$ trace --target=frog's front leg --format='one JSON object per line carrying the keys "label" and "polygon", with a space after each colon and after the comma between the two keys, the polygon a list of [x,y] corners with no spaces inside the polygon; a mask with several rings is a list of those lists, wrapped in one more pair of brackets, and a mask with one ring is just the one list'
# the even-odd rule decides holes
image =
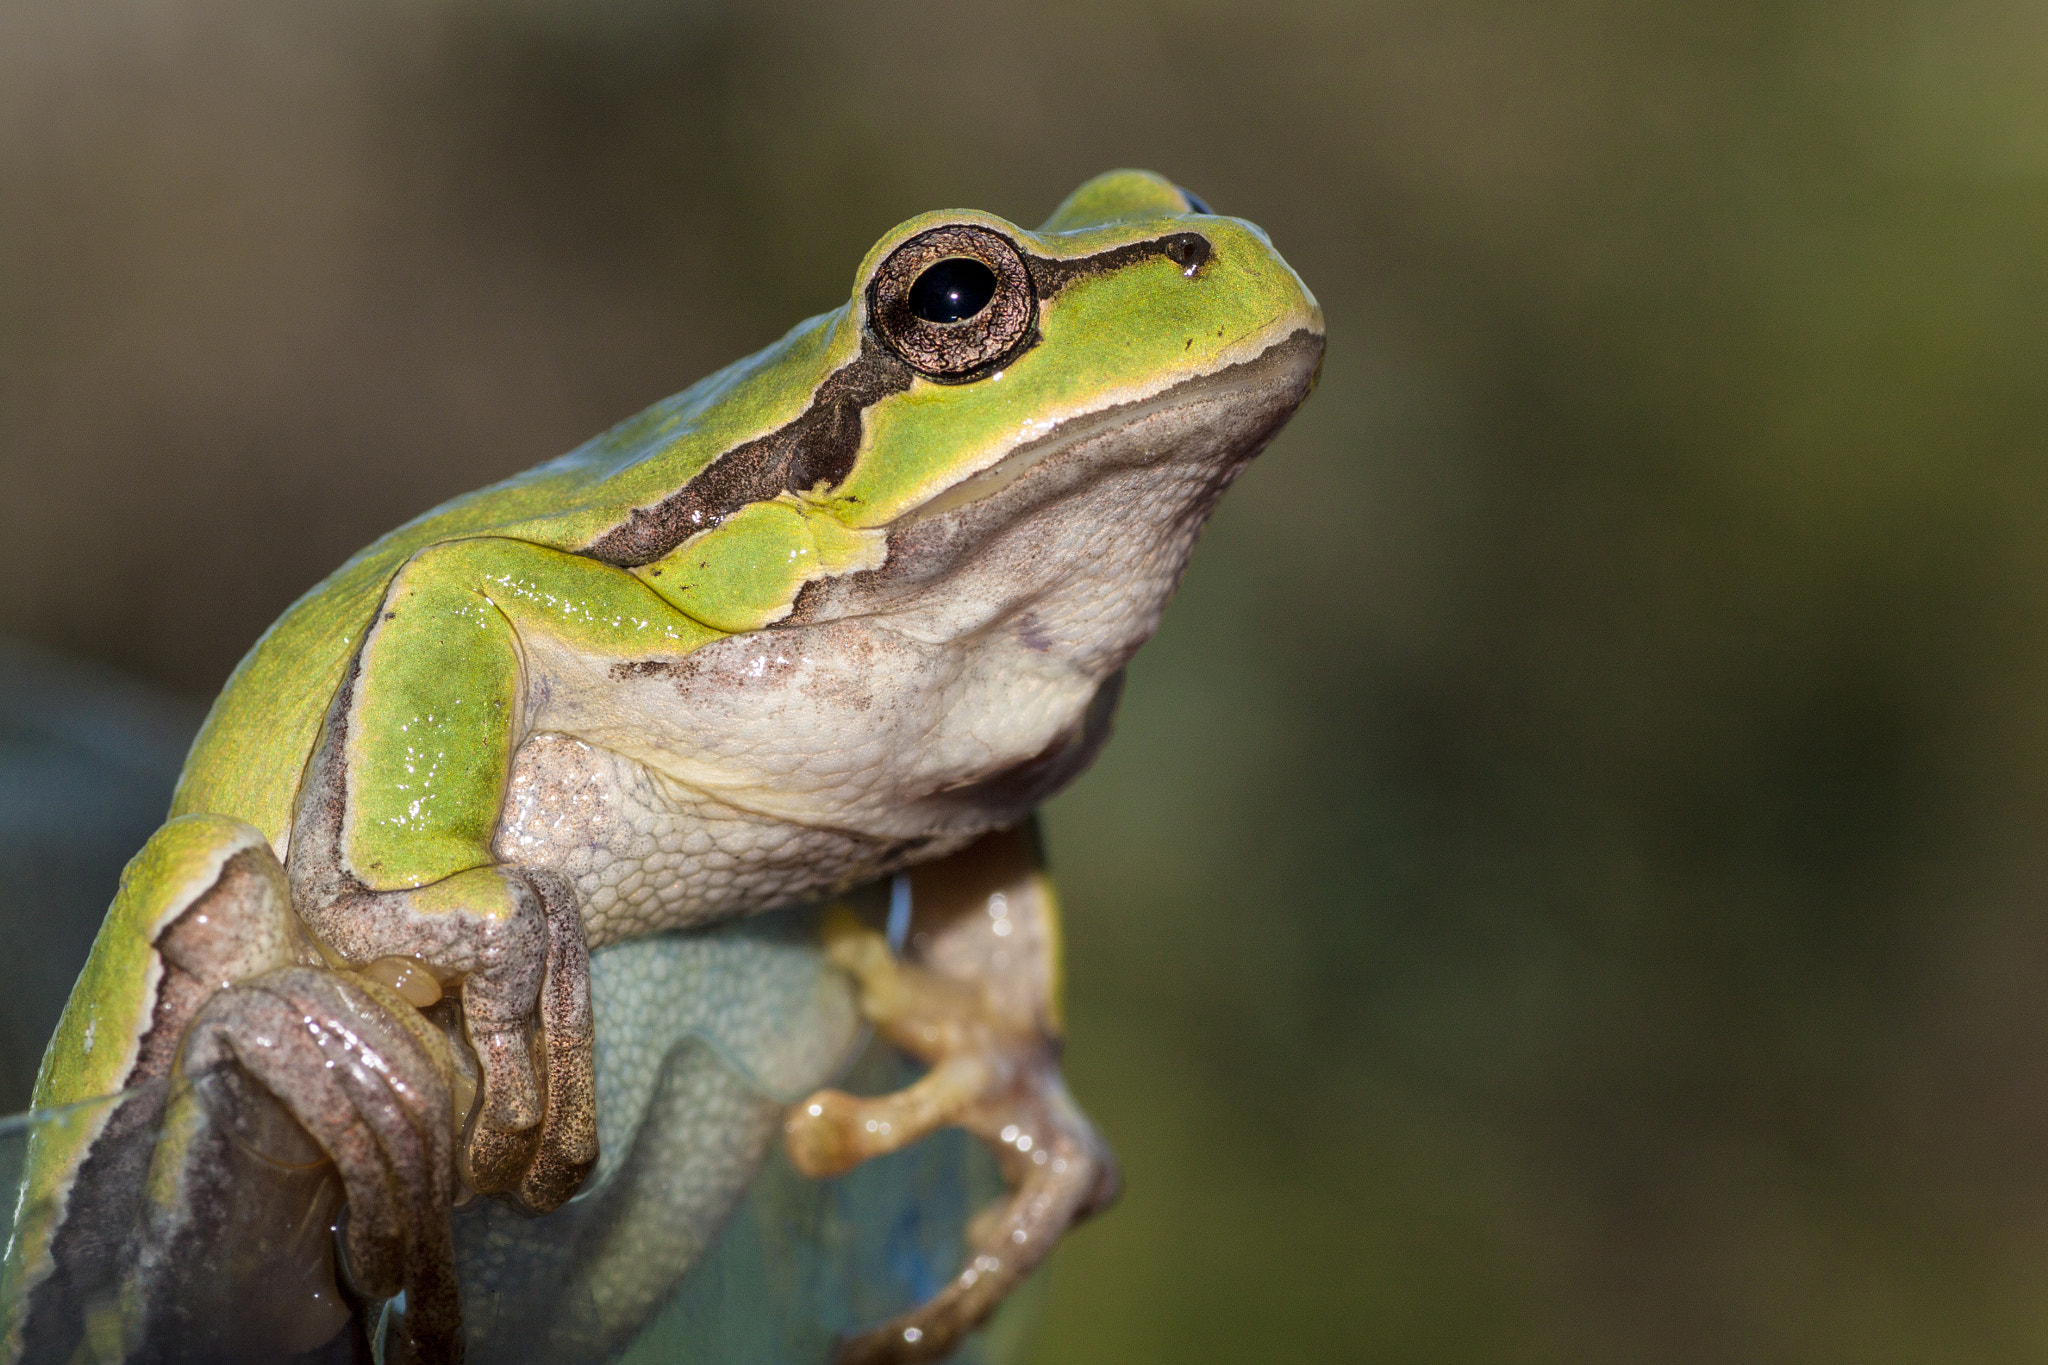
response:
{"label": "frog's front leg", "polygon": [[511,539],[479,538],[440,543],[416,554],[395,576],[330,711],[302,785],[287,859],[294,901],[325,947],[359,967],[393,956],[415,959],[442,983],[459,982],[464,1028],[481,1070],[480,1095],[462,1153],[463,1178],[479,1192],[510,1191],[536,1212],[554,1208],[575,1191],[597,1158],[588,957],[575,891],[559,873],[496,863],[490,851],[512,759],[524,736],[529,687],[523,639],[537,633],[595,650],[681,655],[716,633],[684,617],[631,575],[596,561]]}
{"label": "frog's front leg", "polygon": [[1044,1258],[1069,1226],[1113,1201],[1121,1185],[1112,1153],[1065,1088],[1059,1068],[1059,926],[1053,889],[1040,867],[1034,834],[1028,827],[991,834],[959,854],[915,870],[909,960],[897,960],[882,937],[845,914],[828,927],[828,954],[858,982],[862,1011],[890,1041],[931,1065],[925,1077],[898,1093],[868,1100],[826,1089],[793,1106],[785,1123],[786,1144],[797,1167],[812,1176],[834,1175],[949,1125],[967,1128],[995,1150],[1012,1193],[1006,1202],[974,1220],[967,1264],[932,1301],[840,1344],[836,1364],[940,1360]]}

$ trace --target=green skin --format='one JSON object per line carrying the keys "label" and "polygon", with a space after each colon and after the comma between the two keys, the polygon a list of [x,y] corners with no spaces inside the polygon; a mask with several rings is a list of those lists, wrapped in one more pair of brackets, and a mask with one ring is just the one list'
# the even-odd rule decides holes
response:
{"label": "green skin", "polygon": [[[542,1210],[567,1197],[595,1158],[585,951],[642,931],[704,922],[788,901],[788,886],[619,928],[597,918],[567,877],[503,857],[509,783],[543,708],[572,692],[578,721],[553,727],[687,780],[695,761],[685,742],[650,737],[638,702],[610,704],[603,681],[634,669],[682,670],[706,647],[800,619],[804,592],[859,584],[890,560],[901,527],[986,500],[1012,479],[1004,458],[1044,432],[1137,424],[1161,394],[1250,367],[1292,345],[1285,398],[1233,459],[1248,458],[1307,391],[1323,328],[1314,300],[1255,226],[1199,212],[1167,180],[1118,171],[1087,183],[1036,233],[987,214],[955,211],[918,216],[883,236],[860,266],[850,302],[559,459],[438,508],[373,543],[292,606],[238,666],[196,741],[173,801],[172,821],[132,863],[44,1060],[34,1102],[49,1109],[111,1094],[166,1073],[180,1037],[212,993],[265,973],[363,967],[377,958],[408,957],[459,996],[482,1087],[457,1156],[465,1180]],[[861,396],[852,459],[804,486],[764,488],[667,539],[640,530],[656,510],[704,485],[723,457],[801,425],[879,350],[870,284],[897,250],[933,229],[965,226],[998,233],[1044,270],[1082,261],[1036,309],[1033,336],[991,370],[933,380],[882,354],[894,388]],[[819,892],[957,847],[981,830],[1012,822],[1090,756],[1108,706],[1060,697],[1015,763],[1088,721],[1089,742],[1022,793],[918,826],[901,850],[823,869]],[[171,1009],[165,933],[220,890],[227,861],[265,848],[283,862],[290,884],[241,901],[262,951],[201,954],[187,1002]],[[8,1295],[43,1280],[73,1182],[116,1123],[104,1115],[37,1139],[23,1209],[35,1211],[8,1252]],[[930,806],[931,788],[790,789],[755,778],[748,807],[807,831],[888,826],[874,810]],[[271,1087],[318,1138],[358,1122],[285,1076]],[[1088,688],[1107,680],[1157,619],[1149,603],[1137,624],[1087,657]],[[1169,591],[1208,501],[1179,517],[1153,576]],[[1198,270],[1154,246],[1191,230],[1206,244]],[[157,1154],[157,1199],[177,1205],[177,1164]]]}

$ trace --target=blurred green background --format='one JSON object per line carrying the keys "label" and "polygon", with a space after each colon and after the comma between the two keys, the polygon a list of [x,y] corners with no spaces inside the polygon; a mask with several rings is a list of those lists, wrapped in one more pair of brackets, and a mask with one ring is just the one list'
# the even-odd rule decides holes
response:
{"label": "blurred green background", "polygon": [[1264,227],[1325,303],[1331,335],[1322,389],[1225,502],[1160,637],[1134,664],[1118,741],[1048,818],[1071,919],[1071,1081],[1126,1159],[1129,1194],[1054,1261],[1036,1361],[1994,1362],[2048,1354],[2048,19],[2026,3],[1132,3],[806,5],[548,0],[9,0],[0,25],[0,628],[202,697],[282,606],[372,536],[446,497],[544,459],[843,299],[867,245],[915,211],[972,205],[1031,223],[1097,170],[1149,165]]}

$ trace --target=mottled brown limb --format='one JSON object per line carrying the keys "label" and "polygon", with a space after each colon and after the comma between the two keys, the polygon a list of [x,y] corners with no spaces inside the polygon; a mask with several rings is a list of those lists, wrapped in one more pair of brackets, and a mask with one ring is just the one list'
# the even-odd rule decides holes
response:
{"label": "mottled brown limb", "polygon": [[515,1189],[517,1199],[530,1211],[541,1214],[557,1208],[578,1190],[599,1158],[594,1057],[595,1031],[590,989],[589,957],[576,893],[567,879],[554,872],[528,872],[543,898],[549,931],[548,959],[539,1000],[537,1049],[542,1057],[541,1074],[545,1089],[545,1110],[537,1150]]}

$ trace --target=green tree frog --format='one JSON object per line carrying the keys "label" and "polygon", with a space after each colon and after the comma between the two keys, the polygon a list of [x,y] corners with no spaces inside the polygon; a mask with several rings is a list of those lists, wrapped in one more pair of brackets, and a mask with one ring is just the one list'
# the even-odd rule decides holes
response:
{"label": "green tree frog", "polygon": [[[825,1090],[790,1110],[785,1141],[802,1170],[826,1175],[948,1124],[965,1124],[998,1148],[1017,1195],[976,1233],[974,1261],[933,1303],[846,1345],[846,1359],[907,1360],[943,1356],[1071,1222],[1114,1192],[1114,1165],[1058,1081],[1057,912],[1019,825],[1089,762],[1106,736],[1124,664],[1155,628],[1215,500],[1314,387],[1324,343],[1319,305],[1263,234],[1146,172],[1090,180],[1035,232],[980,211],[926,213],[885,234],[860,265],[848,303],[558,459],[427,513],[368,547],[290,608],[237,668],[195,742],[166,824],[131,864],[42,1065],[39,1109],[127,1091],[126,1100],[37,1135],[0,1296],[7,1359],[71,1360],[93,1342],[146,1351],[197,1333],[208,1247],[273,1245],[229,1147],[204,1135],[191,1090],[157,1082],[213,1076],[244,1148],[291,1149],[338,1175],[347,1276],[359,1296],[405,1295],[393,1358],[456,1359],[465,1340],[448,1209],[477,1193],[531,1216],[561,1207],[597,1165],[609,1096],[594,1061],[595,1033],[665,1009],[659,992],[615,987],[592,1008],[592,953],[844,892],[917,867],[922,933],[902,959],[856,918],[827,916],[825,940],[865,1016],[932,1067],[909,1091],[868,1101]],[[593,1245],[559,1273],[611,1294],[627,1271],[658,1280],[675,1266]],[[718,1211],[677,1209],[672,1219],[705,1236]],[[139,1229],[120,1193],[146,1191]]]}

